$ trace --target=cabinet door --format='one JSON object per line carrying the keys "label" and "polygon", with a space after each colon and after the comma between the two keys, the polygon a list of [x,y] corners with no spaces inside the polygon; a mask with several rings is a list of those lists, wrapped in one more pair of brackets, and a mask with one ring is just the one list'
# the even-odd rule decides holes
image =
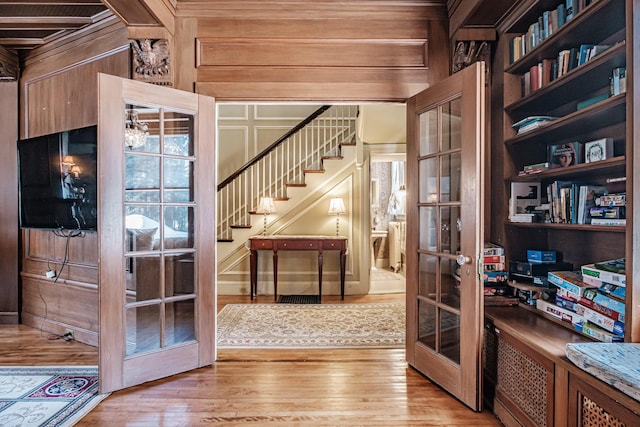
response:
{"label": "cabinet door", "polygon": [[479,274],[484,232],[484,138],[485,76],[483,63],[476,63],[410,99],[407,105],[407,161],[408,175],[407,248],[407,358],[409,364],[443,387],[475,411],[482,409],[480,392],[483,305],[482,294],[483,282]]}
{"label": "cabinet door", "polygon": [[98,79],[99,91],[98,185],[99,278],[99,359],[100,393],[109,392],[211,364],[215,354],[215,267],[211,262],[215,257],[215,193],[209,190],[215,183],[215,150],[214,139],[215,107],[213,98],[107,75],[100,74]]}

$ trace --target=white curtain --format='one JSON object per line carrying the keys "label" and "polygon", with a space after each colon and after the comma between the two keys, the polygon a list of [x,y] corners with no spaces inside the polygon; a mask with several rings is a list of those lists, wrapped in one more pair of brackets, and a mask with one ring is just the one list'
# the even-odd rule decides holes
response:
{"label": "white curtain", "polygon": [[406,191],[400,191],[400,187],[404,185],[404,175],[405,161],[393,161],[391,164],[391,192],[387,212],[391,215],[400,215],[405,214],[405,205]]}

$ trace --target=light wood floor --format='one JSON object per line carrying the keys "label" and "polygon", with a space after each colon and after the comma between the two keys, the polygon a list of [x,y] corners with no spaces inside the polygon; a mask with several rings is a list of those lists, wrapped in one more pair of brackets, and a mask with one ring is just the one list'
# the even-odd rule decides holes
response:
{"label": "light wood floor", "polygon": [[[113,393],[79,422],[76,426],[218,426],[231,425],[266,426],[501,426],[500,422],[489,412],[474,413],[406,364],[404,349],[359,349],[354,350],[225,350],[219,352],[217,362],[212,366]],[[0,365],[96,365],[98,357],[96,348],[75,342],[48,339],[36,329],[23,326],[0,325]],[[346,297],[344,303],[404,302],[404,294]],[[218,309],[229,303],[249,303],[248,297],[219,297]],[[339,297],[323,297],[323,303],[340,303]],[[261,296],[254,303],[272,303],[274,298]]]}

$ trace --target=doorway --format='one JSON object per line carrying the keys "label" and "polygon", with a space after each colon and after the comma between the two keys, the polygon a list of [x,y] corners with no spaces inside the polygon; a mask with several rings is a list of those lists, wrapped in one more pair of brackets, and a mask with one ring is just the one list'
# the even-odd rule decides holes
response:
{"label": "doorway", "polygon": [[369,242],[370,248],[370,294],[393,293],[404,293],[406,283],[405,277],[406,203],[406,195],[405,174],[406,156],[403,152],[392,154],[372,154],[369,167],[370,179],[370,237]]}

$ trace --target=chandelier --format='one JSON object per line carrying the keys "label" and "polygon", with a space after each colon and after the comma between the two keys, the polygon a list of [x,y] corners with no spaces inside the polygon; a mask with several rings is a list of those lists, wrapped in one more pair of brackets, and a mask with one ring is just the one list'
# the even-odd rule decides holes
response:
{"label": "chandelier", "polygon": [[138,113],[134,110],[127,110],[125,113],[125,146],[131,149],[140,148],[146,144],[148,133],[148,124],[143,122],[138,121]]}

